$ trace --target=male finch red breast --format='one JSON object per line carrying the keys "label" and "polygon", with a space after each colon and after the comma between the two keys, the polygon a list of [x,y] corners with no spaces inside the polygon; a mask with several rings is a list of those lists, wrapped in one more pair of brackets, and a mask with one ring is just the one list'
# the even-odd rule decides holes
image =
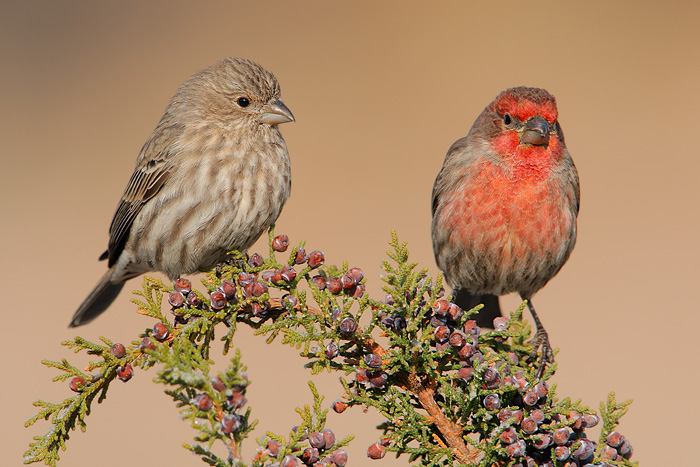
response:
{"label": "male finch red breast", "polygon": [[172,280],[180,276],[211,268],[225,259],[226,252],[235,249],[245,252],[277,218],[290,193],[291,181],[290,161],[285,143],[278,129],[278,124],[294,121],[293,115],[280,99],[280,87],[275,77],[256,63],[241,58],[227,58],[196,74],[182,84],[137,158],[135,170],[120,201],[111,224],[108,248],[100,259],[108,259],[108,270],[74,315],[70,325],[77,326],[87,323],[104,311],[117,296],[125,281],[148,271],[162,271]]}
{"label": "male finch red breast", "polygon": [[527,301],[537,327],[535,353],[541,346],[543,359],[549,361],[553,358],[547,335],[532,306],[532,296],[556,274],[567,260],[575,244],[580,191],[577,171],[567,150],[559,123],[555,98],[543,89],[516,87],[503,91],[478,117],[467,136],[455,142],[447,153],[443,166],[435,181],[432,198],[432,238],[437,264],[456,293],[455,301],[463,308],[469,309],[482,302],[485,306],[477,318],[479,324],[491,327],[493,318],[501,315],[497,296],[517,291]]}

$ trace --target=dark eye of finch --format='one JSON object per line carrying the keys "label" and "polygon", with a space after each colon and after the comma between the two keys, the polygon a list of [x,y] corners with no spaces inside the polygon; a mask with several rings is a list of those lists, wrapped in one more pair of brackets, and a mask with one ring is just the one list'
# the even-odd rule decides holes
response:
{"label": "dark eye of finch", "polygon": [[505,125],[510,125],[512,122],[511,116],[509,114],[505,114],[504,118],[503,119]]}
{"label": "dark eye of finch", "polygon": [[248,98],[244,97],[241,97],[237,99],[237,103],[240,107],[244,108],[249,106],[250,104],[250,102]]}

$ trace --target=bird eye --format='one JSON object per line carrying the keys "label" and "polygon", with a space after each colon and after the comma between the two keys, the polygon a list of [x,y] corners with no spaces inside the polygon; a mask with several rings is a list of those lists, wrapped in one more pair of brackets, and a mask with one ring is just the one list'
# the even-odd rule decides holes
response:
{"label": "bird eye", "polygon": [[248,107],[250,104],[250,102],[248,98],[244,97],[239,97],[236,102],[239,106],[243,108]]}
{"label": "bird eye", "polygon": [[503,118],[504,123],[505,125],[509,125],[512,123],[512,119],[510,115],[507,113],[506,113]]}

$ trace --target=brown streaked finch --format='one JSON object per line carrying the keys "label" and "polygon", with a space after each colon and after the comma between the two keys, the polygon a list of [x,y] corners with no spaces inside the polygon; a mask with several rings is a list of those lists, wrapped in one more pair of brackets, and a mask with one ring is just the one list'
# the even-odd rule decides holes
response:
{"label": "brown streaked finch", "polygon": [[182,275],[212,268],[225,260],[227,251],[248,249],[278,217],[290,193],[291,183],[290,161],[285,143],[278,128],[278,124],[295,121],[293,115],[280,99],[280,87],[274,75],[252,61],[239,58],[227,58],[194,75],[182,84],[168,105],[160,121],[138,155],[135,170],[119,203],[110,227],[108,249],[99,259],[108,259],[108,270],[75,313],[69,326],[74,327],[90,322],[106,309],[116,297],[127,280],[149,271],[162,271],[173,281]]}
{"label": "brown streaked finch", "polygon": [[548,336],[533,307],[532,296],[555,276],[570,256],[576,240],[576,226],[580,195],[578,174],[566,147],[558,116],[555,98],[542,88],[515,87],[504,91],[479,115],[467,136],[455,142],[449,150],[433,187],[432,202],[432,239],[436,262],[455,292],[455,302],[464,309],[470,309],[481,303],[485,304],[476,319],[481,326],[493,327],[493,319],[501,315],[498,296],[517,291],[527,302],[537,328],[534,340],[534,354],[542,350],[539,371],[541,375],[545,363],[554,360]]}

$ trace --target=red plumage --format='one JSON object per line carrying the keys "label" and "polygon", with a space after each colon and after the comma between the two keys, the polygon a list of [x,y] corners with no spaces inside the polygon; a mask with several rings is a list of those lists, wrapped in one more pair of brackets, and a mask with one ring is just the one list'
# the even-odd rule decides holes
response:
{"label": "red plumage", "polygon": [[[481,301],[488,306],[481,313],[480,324],[490,326],[492,318],[501,314],[496,301],[488,297],[517,292],[531,303],[531,297],[557,273],[569,257],[576,241],[576,221],[579,205],[579,183],[576,169],[566,147],[554,97],[542,89],[519,87],[503,91],[478,117],[467,136],[455,142],[448,152],[433,189],[433,211],[432,234],[436,260],[448,282],[458,293],[458,304],[469,309]],[[545,333],[531,306],[538,328],[538,342],[544,344],[546,353],[551,354]]]}

